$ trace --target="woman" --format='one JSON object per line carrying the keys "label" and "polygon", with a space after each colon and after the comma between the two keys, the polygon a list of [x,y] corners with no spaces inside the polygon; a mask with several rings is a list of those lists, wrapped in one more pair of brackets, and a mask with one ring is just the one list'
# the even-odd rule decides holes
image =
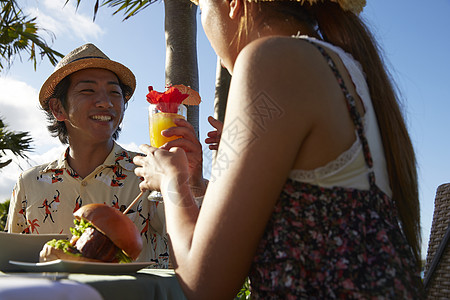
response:
{"label": "woman", "polygon": [[136,174],[145,178],[140,189],[160,188],[165,200],[167,229],[170,236],[176,272],[187,297],[192,299],[215,298],[232,299],[248,274],[251,282],[252,299],[315,299],[334,298],[357,299],[420,299],[420,281],[418,275],[420,252],[420,224],[414,152],[391,84],[369,33],[357,15],[366,1],[292,1],[200,0],[201,17],[204,30],[214,49],[232,75],[226,116],[217,159],[201,210],[194,205],[189,189],[189,175],[185,153],[179,149],[165,151],[146,146],[140,148],[149,156],[136,158]]}

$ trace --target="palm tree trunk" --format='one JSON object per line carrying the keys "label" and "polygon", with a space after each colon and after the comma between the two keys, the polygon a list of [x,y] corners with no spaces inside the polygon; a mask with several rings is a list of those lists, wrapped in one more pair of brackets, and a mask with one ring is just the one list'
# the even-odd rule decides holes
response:
{"label": "palm tree trunk", "polygon": [[215,118],[223,122],[225,117],[227,101],[229,89],[231,78],[231,76],[227,69],[222,67],[219,56],[217,60],[216,75],[216,85],[215,89],[214,110],[214,114]]}
{"label": "palm tree trunk", "polygon": [[[230,84],[231,76],[227,69],[222,66],[220,58],[217,58],[216,75],[215,89],[214,108],[214,117],[223,123],[225,118],[227,102]],[[217,151],[213,151],[213,165],[217,157]]]}
{"label": "palm tree trunk", "polygon": [[[165,84],[170,85],[183,84],[197,91],[199,90],[198,66],[197,61],[196,36],[196,18],[197,6],[188,0],[165,0],[165,22],[166,44],[166,67],[165,72],[166,77]],[[199,134],[199,107],[196,105],[192,106],[188,106],[187,113],[188,121],[193,125],[198,138]]]}

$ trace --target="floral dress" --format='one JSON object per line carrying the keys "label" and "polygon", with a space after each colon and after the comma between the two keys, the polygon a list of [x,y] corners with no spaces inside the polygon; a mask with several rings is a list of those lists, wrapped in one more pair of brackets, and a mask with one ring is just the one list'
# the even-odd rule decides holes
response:
{"label": "floral dress", "polygon": [[[284,187],[263,235],[254,258],[249,276],[251,284],[252,299],[421,299],[422,288],[415,258],[401,230],[395,204],[375,183],[375,175],[372,170],[369,174],[370,190],[338,187],[328,188],[288,179]],[[367,166],[370,170],[373,164],[371,154],[364,133],[363,123],[356,109],[355,103],[333,61],[321,46],[306,40],[317,47],[326,59],[336,77],[347,100],[347,106],[361,141]]]}

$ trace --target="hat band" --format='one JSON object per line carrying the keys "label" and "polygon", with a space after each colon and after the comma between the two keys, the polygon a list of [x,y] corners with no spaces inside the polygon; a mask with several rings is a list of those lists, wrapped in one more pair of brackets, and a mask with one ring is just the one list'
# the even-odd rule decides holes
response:
{"label": "hat band", "polygon": [[85,59],[99,58],[100,59],[106,59],[108,58],[97,56],[85,56],[87,57],[83,57],[75,59],[69,62],[69,63],[73,63],[73,62]]}

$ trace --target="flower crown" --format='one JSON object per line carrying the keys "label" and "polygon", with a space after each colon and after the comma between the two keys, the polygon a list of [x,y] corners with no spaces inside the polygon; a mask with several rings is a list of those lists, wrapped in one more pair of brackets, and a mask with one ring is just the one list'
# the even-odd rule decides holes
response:
{"label": "flower crown", "polygon": [[[359,14],[363,9],[366,4],[366,0],[287,0],[290,1],[295,1],[299,2],[303,5],[306,2],[310,4],[308,5],[312,5],[318,2],[329,1],[334,2],[339,4],[342,9],[346,11],[350,11],[356,14]],[[279,1],[281,0],[247,0],[250,2],[272,2]]]}

